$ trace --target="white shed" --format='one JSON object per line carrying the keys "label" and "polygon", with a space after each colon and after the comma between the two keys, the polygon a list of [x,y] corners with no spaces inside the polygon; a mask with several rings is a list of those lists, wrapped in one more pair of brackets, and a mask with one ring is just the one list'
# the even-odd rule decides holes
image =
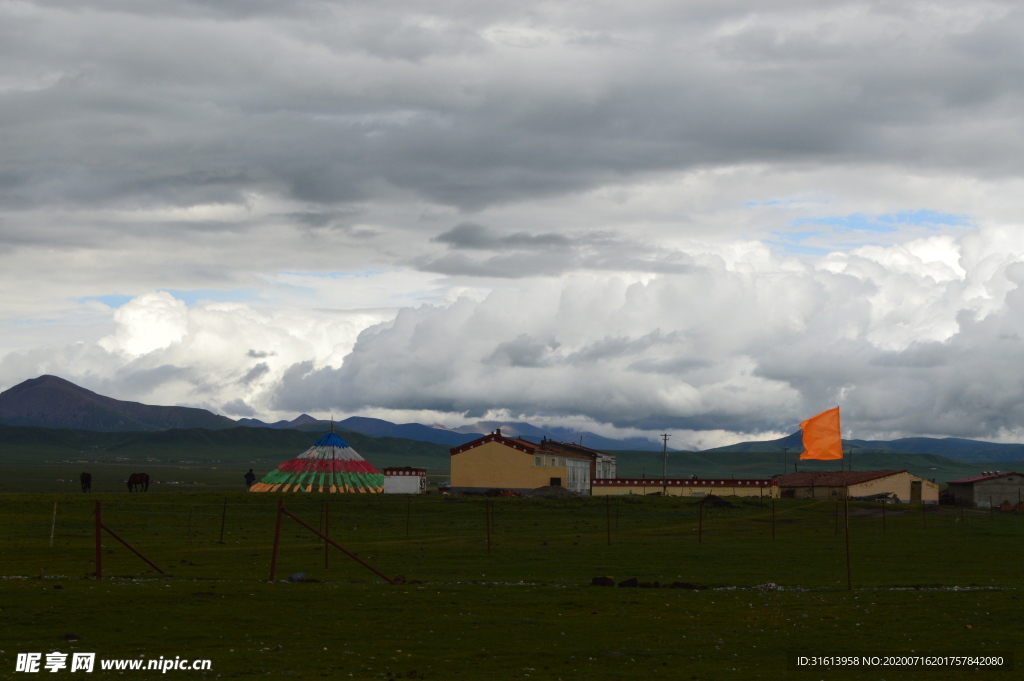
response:
{"label": "white shed", "polygon": [[411,467],[390,467],[384,469],[384,493],[403,494],[423,494],[426,490],[426,469]]}

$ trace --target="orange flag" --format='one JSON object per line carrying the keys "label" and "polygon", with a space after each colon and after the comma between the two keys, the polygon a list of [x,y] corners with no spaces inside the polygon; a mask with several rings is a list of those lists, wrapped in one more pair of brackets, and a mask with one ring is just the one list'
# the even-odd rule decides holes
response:
{"label": "orange flag", "polygon": [[800,459],[828,460],[843,459],[843,453],[841,435],[839,406],[823,412],[804,421],[799,425],[803,431],[803,443],[805,451],[800,455]]}

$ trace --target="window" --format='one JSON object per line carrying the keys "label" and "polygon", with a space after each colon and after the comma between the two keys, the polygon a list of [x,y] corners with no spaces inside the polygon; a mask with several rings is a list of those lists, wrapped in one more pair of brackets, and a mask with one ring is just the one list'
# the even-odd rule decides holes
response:
{"label": "window", "polygon": [[542,466],[542,457],[535,457],[535,466]]}

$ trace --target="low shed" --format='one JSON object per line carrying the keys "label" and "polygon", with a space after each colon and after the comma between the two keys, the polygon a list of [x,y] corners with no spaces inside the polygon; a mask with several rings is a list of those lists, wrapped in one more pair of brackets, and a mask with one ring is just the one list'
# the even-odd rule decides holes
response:
{"label": "low shed", "polygon": [[960,505],[988,508],[993,506],[1007,508],[1017,508],[1022,502],[1022,491],[1024,491],[1024,474],[1013,472],[1004,472],[995,471],[948,482],[948,489],[953,498],[955,504]]}
{"label": "low shed", "polygon": [[817,499],[823,500],[865,497],[870,498],[889,498],[895,501],[914,503],[938,503],[939,484],[912,474],[905,470],[876,470],[872,471],[840,471],[800,472],[776,477],[781,495],[785,497]]}
{"label": "low shed", "polygon": [[697,497],[710,495],[748,497],[778,497],[778,489],[775,479],[749,479],[715,478],[704,479],[692,478],[654,479],[638,478],[594,479],[591,484],[592,495],[597,496],[620,495],[655,495]]}
{"label": "low shed", "polygon": [[411,467],[390,467],[384,469],[384,493],[409,494],[423,494],[426,490],[426,469]]}

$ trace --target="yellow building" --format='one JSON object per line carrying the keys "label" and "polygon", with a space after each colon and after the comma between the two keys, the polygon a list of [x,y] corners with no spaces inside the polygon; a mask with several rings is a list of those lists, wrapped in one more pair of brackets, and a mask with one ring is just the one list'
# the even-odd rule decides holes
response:
{"label": "yellow building", "polygon": [[845,471],[801,472],[775,477],[783,497],[825,500],[868,497],[888,498],[898,502],[921,503],[938,503],[939,484],[912,474],[905,470],[878,470],[874,471]]}
{"label": "yellow building", "polygon": [[592,485],[592,494],[596,496],[621,495],[656,495],[695,497],[701,497],[709,495],[747,497],[779,497],[779,489],[774,479],[742,479],[720,478],[698,479],[657,479],[617,478],[613,479],[593,480]]}
{"label": "yellow building", "polygon": [[499,430],[466,444],[451,449],[451,492],[482,492],[492,489],[507,489],[523,492],[547,486],[558,486],[580,494],[589,494],[593,477],[610,471],[614,476],[615,460],[613,456],[577,445],[547,441],[538,444],[522,439],[503,436]]}

